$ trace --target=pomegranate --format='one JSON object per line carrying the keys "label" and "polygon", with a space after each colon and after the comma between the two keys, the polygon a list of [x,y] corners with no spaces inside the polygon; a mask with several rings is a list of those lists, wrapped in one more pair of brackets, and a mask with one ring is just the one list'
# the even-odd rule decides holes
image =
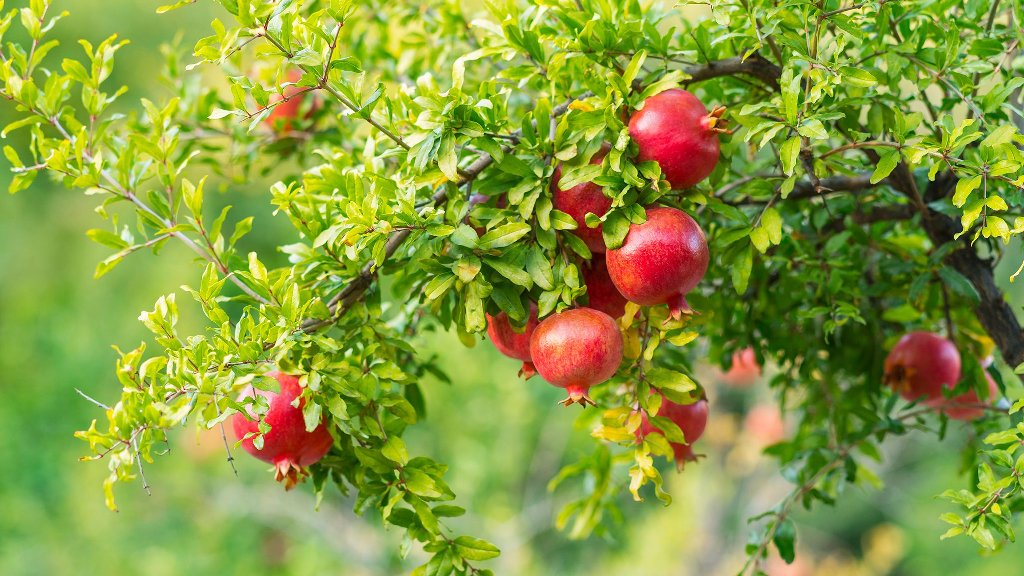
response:
{"label": "pomegranate", "polygon": [[756,354],[753,348],[747,347],[732,354],[732,366],[727,372],[720,374],[719,379],[722,383],[732,387],[741,388],[749,386],[756,382],[761,377],[761,366],[757,363]]}
{"label": "pomegranate", "polygon": [[[585,182],[564,190],[560,189],[558,185],[562,173],[560,165],[555,168],[551,181],[552,199],[554,208],[566,213],[574,219],[578,227],[573,231],[588,247],[594,253],[603,253],[606,249],[603,239],[601,226],[594,228],[587,227],[584,216],[588,213],[593,213],[598,216],[602,216],[611,208],[612,200],[604,195],[600,186],[591,182]],[[591,159],[590,164],[600,164],[610,149],[610,145],[606,144]]]}
{"label": "pomegranate", "polygon": [[686,293],[693,289],[705,274],[709,260],[709,253],[704,233],[698,224],[686,213],[674,208],[664,207],[647,208],[647,221],[642,224],[632,224],[622,246],[607,252],[606,259],[608,272],[616,288],[627,300],[643,305],[669,304],[673,319],[691,311],[685,299]]}
{"label": "pomegranate", "polygon": [[568,396],[562,403],[567,406],[575,403],[595,405],[587,393],[590,387],[613,377],[621,363],[623,355],[623,339],[615,321],[606,313],[588,308],[576,308],[552,315],[544,320],[536,327],[530,340],[530,352],[537,371],[544,379],[553,385],[566,389]]}
{"label": "pomegranate", "polygon": [[[667,418],[679,427],[687,443],[683,444],[670,442],[678,468],[682,468],[686,462],[695,461],[697,458],[692,449],[693,444],[701,437],[706,427],[708,419],[708,401],[703,397],[693,404],[683,405],[671,401],[663,397],[661,406],[656,416]],[[642,414],[641,426],[637,429],[636,435],[639,442],[652,432],[660,432],[662,431],[649,422],[647,414]]]}
{"label": "pomegranate", "polygon": [[603,312],[614,318],[621,318],[625,313],[625,308],[627,301],[615,287],[609,275],[604,257],[596,254],[594,258],[587,266],[582,267],[582,272],[587,291],[590,308]]}
{"label": "pomegranate", "polygon": [[[265,124],[280,133],[286,133],[291,131],[293,127],[293,120],[299,116],[300,108],[308,90],[305,88],[291,85],[284,88],[283,93],[271,93],[270,98],[270,104],[277,103],[271,110],[269,114],[264,120]],[[301,78],[301,73],[293,70],[286,75],[288,82],[297,83]],[[315,107],[315,102],[313,108],[306,114],[307,119],[312,114]]]}
{"label": "pomegranate", "polygon": [[516,330],[512,325],[509,318],[505,312],[501,312],[494,317],[487,313],[488,335],[494,345],[503,355],[524,362],[518,374],[524,378],[531,378],[536,372],[531,358],[530,341],[531,337],[538,324],[536,304],[530,302],[530,316],[525,327],[521,332]]}
{"label": "pomegranate", "polygon": [[744,419],[743,427],[747,434],[759,445],[766,446],[780,442],[785,436],[785,423],[778,408],[765,404],[761,404],[754,407],[749,411]]}
{"label": "pomegranate", "polygon": [[935,334],[926,332],[912,332],[903,336],[888,355],[884,363],[884,382],[910,401],[941,399],[942,389],[954,387],[961,377],[961,360],[958,350],[951,341]]}
{"label": "pomegranate", "polygon": [[645,99],[641,109],[633,114],[629,122],[629,133],[639,149],[639,161],[658,161],[664,177],[674,189],[689,188],[706,178],[714,169],[719,159],[720,148],[718,134],[726,131],[720,118],[726,109],[718,106],[709,114],[704,105],[691,93],[681,89],[670,89]]}
{"label": "pomegranate", "polygon": [[270,408],[262,418],[271,428],[263,437],[263,448],[256,448],[252,437],[245,439],[246,433],[259,433],[258,426],[259,422],[252,413],[237,413],[230,418],[233,430],[243,449],[260,460],[273,464],[275,468],[275,479],[284,482],[286,489],[291,489],[307,474],[305,467],[319,461],[331,448],[333,440],[324,422],[312,431],[307,431],[302,411],[304,400],[300,401],[297,407],[292,404],[302,391],[297,377],[275,371],[266,374],[280,382],[280,393],[260,390],[250,386],[243,391],[242,398],[258,395],[266,398]]}
{"label": "pomegranate", "polygon": [[[951,398],[940,398],[928,401],[928,405],[944,413],[950,418],[965,421],[975,420],[982,417],[985,413],[984,404],[974,389]],[[983,371],[988,387],[987,403],[992,403],[999,397],[999,390],[997,384],[987,371]]]}

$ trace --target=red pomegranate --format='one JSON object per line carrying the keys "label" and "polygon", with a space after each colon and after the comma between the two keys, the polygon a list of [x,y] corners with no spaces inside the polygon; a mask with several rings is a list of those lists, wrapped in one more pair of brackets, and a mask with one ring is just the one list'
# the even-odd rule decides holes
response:
{"label": "red pomegranate", "polygon": [[[585,182],[564,190],[560,189],[558,185],[562,173],[560,165],[555,168],[551,181],[552,199],[554,207],[572,217],[577,222],[577,228],[572,232],[580,237],[593,253],[604,253],[606,248],[602,236],[602,227],[590,228],[586,226],[585,217],[586,213],[593,213],[598,216],[602,216],[611,208],[612,200],[603,194],[601,186],[590,182]],[[600,164],[610,148],[606,143],[591,159],[591,164]]]}
{"label": "red pomegranate", "polygon": [[[682,405],[671,401],[663,397],[662,403],[657,416],[667,418],[677,425],[682,432],[687,444],[682,444],[670,442],[678,467],[682,468],[685,463],[697,459],[692,449],[693,445],[702,435],[706,427],[708,419],[708,403],[705,397],[692,404]],[[662,431],[649,422],[647,415],[643,413],[641,425],[636,432],[638,442],[651,433]]]}
{"label": "red pomegranate", "polygon": [[525,327],[522,331],[517,331],[512,325],[509,318],[505,312],[501,312],[494,317],[487,313],[488,335],[494,345],[503,355],[524,362],[519,372],[520,376],[527,379],[533,376],[536,372],[531,359],[530,340],[535,329],[538,325],[537,310],[536,304],[530,302],[530,316]]}
{"label": "red pomegranate", "polygon": [[743,427],[747,434],[760,446],[768,446],[779,442],[785,438],[785,423],[778,408],[767,404],[761,404],[752,408],[745,417]]}
{"label": "red pomegranate", "polygon": [[604,256],[596,255],[589,264],[582,267],[583,280],[586,285],[590,308],[603,312],[614,318],[621,318],[625,313],[625,308],[627,301],[616,288],[609,276]]}
{"label": "red pomegranate", "polygon": [[988,387],[988,397],[984,403],[974,389],[951,398],[941,398],[927,401],[928,405],[944,413],[950,418],[965,421],[971,421],[982,417],[985,413],[984,405],[993,403],[999,396],[999,390],[997,384],[987,371],[984,372]]}
{"label": "red pomegranate", "polygon": [[684,296],[704,277],[709,261],[709,253],[704,233],[698,224],[686,213],[674,208],[664,207],[647,208],[647,220],[642,224],[632,224],[622,246],[607,252],[606,259],[608,272],[616,288],[627,300],[643,305],[669,304],[673,319],[691,311]]}
{"label": "red pomegranate", "polygon": [[932,333],[918,331],[905,334],[890,352],[884,363],[884,382],[910,401],[939,399],[942,395],[942,388],[953,388],[961,378],[961,363],[960,354],[954,344],[947,339]]}
{"label": "red pomegranate", "polygon": [[719,159],[720,148],[718,134],[725,131],[721,117],[725,109],[717,106],[710,114],[694,95],[682,89],[670,89],[645,99],[641,109],[633,114],[629,122],[629,133],[639,150],[638,158],[642,161],[658,161],[664,177],[676,189],[692,187],[705,178],[713,171]]}
{"label": "red pomegranate", "polygon": [[275,371],[266,374],[280,382],[280,393],[260,390],[250,386],[243,391],[242,398],[260,396],[266,398],[270,408],[262,418],[271,428],[263,437],[263,448],[255,448],[252,437],[244,439],[247,433],[258,433],[258,421],[253,413],[236,413],[231,418],[232,427],[244,450],[259,459],[275,466],[275,479],[285,482],[285,489],[291,489],[307,474],[305,467],[319,461],[331,448],[333,440],[324,422],[312,431],[307,431],[302,411],[303,399],[297,407],[292,404],[302,391],[297,377]]}
{"label": "red pomegranate", "polygon": [[732,387],[741,388],[749,386],[756,382],[761,377],[761,367],[757,361],[755,352],[753,348],[747,347],[732,354],[732,366],[728,371],[720,375],[719,379],[722,383]]}
{"label": "red pomegranate", "polygon": [[587,393],[590,387],[613,377],[621,363],[623,355],[623,339],[615,321],[603,312],[588,308],[576,308],[552,315],[540,323],[534,331],[530,341],[530,352],[537,371],[544,379],[553,385],[566,389],[568,396],[562,403],[567,406],[574,403],[595,405]]}
{"label": "red pomegranate", "polygon": [[[289,85],[283,89],[283,94],[274,92],[270,96],[270,104],[277,103],[271,110],[270,114],[264,119],[264,123],[280,133],[286,133],[291,131],[293,127],[293,121],[299,116],[300,108],[308,90],[294,85]],[[287,74],[287,81],[293,83],[298,82],[301,78],[301,73],[293,70]],[[305,117],[309,117],[313,113],[312,108]]]}

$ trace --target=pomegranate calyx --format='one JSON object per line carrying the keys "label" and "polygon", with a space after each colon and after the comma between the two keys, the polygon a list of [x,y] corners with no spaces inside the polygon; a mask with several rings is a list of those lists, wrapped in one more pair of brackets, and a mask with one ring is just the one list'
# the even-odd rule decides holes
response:
{"label": "pomegranate calyx", "polygon": [[523,380],[528,379],[536,375],[536,370],[532,362],[525,361],[522,366],[518,374]]}
{"label": "pomegranate calyx", "polygon": [[283,459],[275,464],[275,480],[283,483],[286,490],[290,490],[305,479],[309,474],[307,470],[303,467],[299,466],[289,459]]}
{"label": "pomegranate calyx", "polygon": [[596,407],[596,403],[589,396],[586,388],[578,386],[568,386],[566,389],[568,393],[568,397],[558,403],[566,407],[567,407],[577,403],[586,408],[587,404]]}

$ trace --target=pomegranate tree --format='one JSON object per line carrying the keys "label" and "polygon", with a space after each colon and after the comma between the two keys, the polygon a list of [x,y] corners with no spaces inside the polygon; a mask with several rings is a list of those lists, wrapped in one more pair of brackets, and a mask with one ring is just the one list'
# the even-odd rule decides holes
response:
{"label": "pomegranate tree", "polygon": [[[267,400],[270,409],[259,419],[252,412],[234,414],[231,418],[232,428],[243,449],[257,458],[274,466],[276,480],[284,482],[285,489],[291,489],[307,474],[305,467],[319,461],[331,448],[333,441],[324,421],[311,431],[307,430],[302,410],[305,400],[294,403],[302,391],[298,377],[275,371],[266,374],[280,382],[280,392],[260,390],[250,386],[243,391],[241,398],[261,396]],[[259,433],[259,424],[261,420],[270,426],[270,430],[262,435],[262,447],[256,447],[254,440]]]}
{"label": "pomegranate tree", "polygon": [[[692,447],[695,442],[702,436],[708,422],[708,401],[703,397],[691,404],[679,404],[662,397],[662,403],[656,416],[666,418],[678,426],[683,434],[686,443],[670,442],[678,468],[682,468],[685,463],[697,459]],[[635,431],[638,441],[643,440],[649,433],[662,431],[651,423],[647,414],[643,413],[640,427]]]}
{"label": "pomegranate tree", "polygon": [[628,301],[617,289],[609,276],[606,262],[604,257],[596,254],[592,260],[586,265],[582,267],[583,278],[587,289],[588,303],[590,308],[603,312],[614,318],[621,318],[625,313],[625,307]]}
{"label": "pomegranate tree", "polygon": [[932,333],[919,331],[909,333],[903,336],[889,353],[884,364],[884,382],[910,401],[940,399],[944,388],[952,388],[959,382],[961,375],[961,357],[956,347],[950,340]]}
{"label": "pomegranate tree", "polygon": [[[301,73],[293,70],[287,74],[287,81],[294,84],[285,87],[281,93],[271,93],[269,101],[274,106],[264,120],[265,124],[279,133],[287,133],[293,129],[293,121],[298,117],[306,95],[306,89],[293,85],[301,79]],[[306,116],[310,116],[314,110],[310,109]]]}
{"label": "pomegranate tree", "polygon": [[721,117],[725,109],[717,106],[710,114],[693,93],[680,89],[669,89],[648,98],[642,103],[642,108],[633,114],[629,122],[629,132],[639,151],[638,157],[640,161],[654,160],[660,165],[664,178],[676,189],[692,187],[712,173],[718,161],[720,150],[718,134],[725,131]]}
{"label": "pomegranate tree", "polygon": [[616,288],[627,300],[643,305],[668,304],[674,318],[691,311],[684,296],[704,277],[709,261],[709,254],[704,232],[692,217],[678,209],[667,207],[647,208],[647,220],[641,224],[632,224],[622,246],[607,252],[606,260],[609,274]]}
{"label": "pomegranate tree", "polygon": [[537,371],[549,384],[566,389],[568,396],[562,403],[567,406],[575,403],[595,405],[588,393],[589,388],[610,378],[614,375],[622,361],[623,353],[623,339],[615,321],[606,313],[588,308],[576,308],[552,315],[540,323],[533,332],[530,342],[530,352]]}
{"label": "pomegranate tree", "polygon": [[[584,182],[564,190],[559,187],[562,173],[561,164],[555,168],[551,181],[552,199],[554,207],[572,217],[577,224],[577,228],[572,232],[580,237],[593,253],[603,253],[606,249],[602,235],[602,226],[591,228],[586,225],[585,219],[586,213],[592,213],[598,216],[602,216],[611,208],[612,200],[603,194],[602,187],[592,182]],[[611,147],[606,144],[591,159],[591,164],[600,164]]]}
{"label": "pomegranate tree", "polygon": [[503,355],[524,362],[518,374],[524,378],[531,378],[536,372],[531,358],[530,339],[535,329],[538,325],[537,308],[535,304],[531,302],[529,319],[523,329],[518,329],[512,325],[509,318],[504,311],[494,316],[487,314],[487,333],[493,344]]}

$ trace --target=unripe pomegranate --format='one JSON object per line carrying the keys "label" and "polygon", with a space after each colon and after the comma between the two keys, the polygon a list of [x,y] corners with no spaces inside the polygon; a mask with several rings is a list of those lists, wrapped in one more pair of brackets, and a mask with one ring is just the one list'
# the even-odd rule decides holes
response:
{"label": "unripe pomegranate", "polygon": [[942,397],[942,388],[953,388],[961,378],[961,363],[960,354],[954,344],[947,339],[932,333],[924,332],[912,332],[903,336],[894,347],[887,357],[884,364],[884,382],[910,401],[938,399]]}
{"label": "unripe pomegranate", "polygon": [[618,291],[628,300],[643,305],[669,304],[673,319],[691,311],[684,296],[704,277],[709,261],[709,253],[704,233],[698,224],[686,213],[674,208],[664,207],[647,208],[647,221],[642,224],[632,224],[622,246],[607,252],[606,259],[609,274]]}
{"label": "unripe pomegranate", "polygon": [[974,389],[951,398],[940,398],[928,401],[928,405],[944,413],[950,418],[965,421],[975,420],[985,415],[984,404],[993,402],[999,397],[999,390],[997,384],[987,371],[984,372],[988,387],[988,396],[986,402],[982,402]]}
{"label": "unripe pomegranate", "polygon": [[725,109],[717,106],[710,114],[694,95],[682,89],[671,89],[659,93],[645,100],[641,109],[633,114],[629,122],[629,133],[639,149],[639,161],[658,161],[664,177],[675,189],[690,188],[711,174],[719,159],[720,148],[718,134],[725,131],[721,117]]}
{"label": "unripe pomegranate", "polygon": [[[564,190],[560,189],[558,185],[562,172],[560,165],[555,168],[551,181],[552,199],[554,208],[566,213],[574,219],[578,227],[572,232],[580,237],[593,253],[603,253],[606,249],[602,235],[602,226],[591,228],[587,227],[584,216],[588,213],[593,213],[598,216],[602,216],[611,208],[612,200],[603,194],[601,186],[590,182],[585,182]],[[600,164],[610,148],[606,143],[591,159],[590,164]]]}
{"label": "unripe pomegranate", "polygon": [[262,396],[269,402],[269,408],[262,418],[271,428],[263,437],[263,448],[255,448],[252,437],[245,439],[246,433],[258,434],[259,421],[254,414],[235,413],[231,418],[232,427],[244,450],[259,459],[275,466],[275,479],[284,482],[286,489],[291,489],[307,474],[305,467],[319,461],[331,448],[333,440],[324,422],[312,431],[307,431],[302,411],[303,399],[296,407],[292,404],[302,391],[297,377],[275,371],[267,374],[280,382],[280,392],[265,391],[249,386],[242,392],[242,397]]}
{"label": "unripe pomegranate", "polygon": [[732,356],[732,366],[728,371],[720,375],[719,379],[722,383],[732,387],[741,388],[749,386],[757,381],[761,375],[761,367],[757,361],[755,352],[753,348],[749,347],[735,352]]}
{"label": "unripe pomegranate", "polygon": [[513,327],[508,316],[505,312],[501,312],[494,317],[487,313],[488,335],[495,347],[504,355],[514,359],[524,361],[519,373],[520,376],[527,379],[533,376],[536,372],[531,359],[530,340],[535,329],[538,325],[537,310],[536,304],[530,302],[530,316],[524,329],[520,332]]}
{"label": "unripe pomegranate", "polygon": [[593,260],[582,268],[583,277],[587,290],[590,308],[603,312],[614,318],[621,318],[625,313],[625,308],[627,301],[617,289],[610,278],[604,256],[595,255]]}
{"label": "unripe pomegranate", "polygon": [[566,389],[568,396],[562,403],[567,406],[574,403],[595,405],[587,393],[590,387],[611,378],[616,372],[623,358],[623,339],[615,322],[608,314],[589,308],[576,308],[552,315],[540,323],[534,331],[530,341],[530,352],[537,371],[544,379],[553,385]]}
{"label": "unripe pomegranate", "polygon": [[[682,405],[671,401],[663,397],[659,411],[655,416],[667,418],[679,427],[687,443],[683,444],[670,442],[678,468],[682,468],[685,463],[697,459],[692,449],[693,445],[702,435],[706,427],[708,419],[708,403],[705,397],[692,404]],[[649,433],[662,431],[650,423],[646,414],[642,414],[641,426],[637,429],[636,434],[638,441],[642,441]]]}

